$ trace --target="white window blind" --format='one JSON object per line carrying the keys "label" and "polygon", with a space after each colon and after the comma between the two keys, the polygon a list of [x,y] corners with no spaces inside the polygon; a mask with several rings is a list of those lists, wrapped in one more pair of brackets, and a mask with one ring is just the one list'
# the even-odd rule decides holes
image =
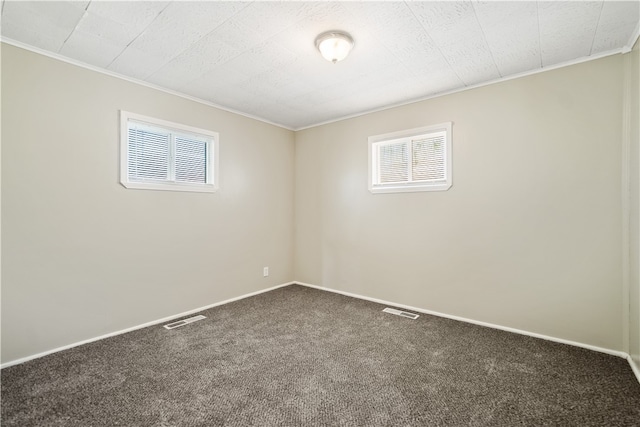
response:
{"label": "white window blind", "polygon": [[409,151],[406,143],[392,143],[379,146],[379,154],[380,158],[379,165],[379,174],[381,183],[407,182],[409,178]]}
{"label": "white window blind", "polygon": [[121,180],[125,187],[181,191],[215,191],[216,187],[215,173],[217,157],[217,133],[193,128],[160,120],[122,112],[122,139],[125,143],[121,145],[123,152],[121,158],[122,165]]}
{"label": "white window blind", "polygon": [[432,135],[427,135],[421,138],[411,140],[412,150],[412,181],[444,181],[446,177],[445,157],[446,153],[445,148],[445,140],[446,136],[444,132],[439,132]]}
{"label": "white window blind", "polygon": [[175,149],[176,181],[181,182],[187,182],[205,184],[207,175],[207,142],[190,137],[175,136]]}
{"label": "white window blind", "polygon": [[169,179],[169,168],[170,134],[160,129],[155,130],[152,128],[133,122],[129,122],[128,135],[128,169],[129,179],[134,181],[155,180],[164,181]]}
{"label": "white window blind", "polygon": [[369,138],[370,166],[370,180],[369,187],[372,192],[426,191],[445,190],[451,186],[451,123],[446,123],[441,125],[433,126],[377,136]]}

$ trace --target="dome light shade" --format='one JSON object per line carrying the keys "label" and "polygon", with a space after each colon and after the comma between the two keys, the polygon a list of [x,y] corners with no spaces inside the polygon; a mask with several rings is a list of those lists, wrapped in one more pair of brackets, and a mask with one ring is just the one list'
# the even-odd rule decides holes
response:
{"label": "dome light shade", "polygon": [[316,39],[316,46],[324,58],[331,62],[335,63],[344,59],[345,59],[353,47],[354,43],[353,38],[347,33],[340,31],[329,31],[319,35]]}

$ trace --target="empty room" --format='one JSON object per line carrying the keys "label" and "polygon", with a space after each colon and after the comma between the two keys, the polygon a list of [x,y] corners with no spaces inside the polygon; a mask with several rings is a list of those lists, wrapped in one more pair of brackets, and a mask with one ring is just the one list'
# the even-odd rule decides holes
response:
{"label": "empty room", "polygon": [[1,1],[1,425],[7,426],[640,426],[640,1],[249,2],[231,1],[6,1]]}

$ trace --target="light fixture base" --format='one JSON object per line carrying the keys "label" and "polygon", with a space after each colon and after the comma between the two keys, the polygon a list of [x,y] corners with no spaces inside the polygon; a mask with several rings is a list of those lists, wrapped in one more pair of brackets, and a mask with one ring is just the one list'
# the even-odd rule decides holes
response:
{"label": "light fixture base", "polygon": [[315,44],[323,57],[334,64],[346,58],[346,57],[352,49],[354,45],[354,40],[348,33],[338,30],[333,30],[322,33],[315,39]]}

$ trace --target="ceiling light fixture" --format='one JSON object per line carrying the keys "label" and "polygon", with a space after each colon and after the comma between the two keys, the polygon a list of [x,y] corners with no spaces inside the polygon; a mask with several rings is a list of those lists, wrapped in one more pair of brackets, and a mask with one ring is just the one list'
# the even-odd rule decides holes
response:
{"label": "ceiling light fixture", "polygon": [[348,33],[341,31],[329,31],[319,35],[315,42],[316,46],[324,58],[331,62],[335,63],[346,58],[354,45],[354,40]]}

